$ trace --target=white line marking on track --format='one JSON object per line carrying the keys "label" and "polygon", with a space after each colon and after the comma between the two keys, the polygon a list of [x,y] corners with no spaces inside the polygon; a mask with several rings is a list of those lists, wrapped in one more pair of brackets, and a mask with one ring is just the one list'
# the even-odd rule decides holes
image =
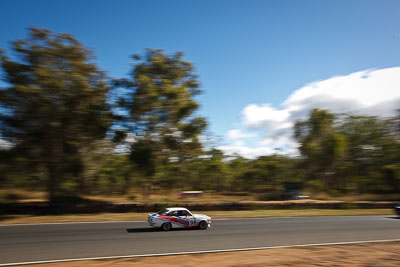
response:
{"label": "white line marking on track", "polygon": [[84,258],[68,259],[50,260],[23,262],[10,263],[0,264],[0,266],[30,265],[31,264],[55,263],[60,262],[81,261],[90,260],[115,259],[129,258],[146,257],[169,256],[181,255],[200,254],[210,253],[233,252],[269,249],[286,248],[304,247],[315,246],[323,246],[344,245],[370,243],[395,242],[399,242],[400,239],[394,239],[390,240],[377,240],[355,241],[342,242],[324,243],[309,244],[289,245],[274,246],[262,247],[248,248],[230,249],[212,250],[200,251],[178,252],[167,253],[151,254],[132,255],[110,256],[98,257]]}

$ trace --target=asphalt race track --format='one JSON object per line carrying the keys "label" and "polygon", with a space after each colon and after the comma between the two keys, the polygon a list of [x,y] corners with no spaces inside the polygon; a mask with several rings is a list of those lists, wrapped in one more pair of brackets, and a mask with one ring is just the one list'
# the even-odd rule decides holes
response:
{"label": "asphalt race track", "polygon": [[160,253],[199,251],[227,249],[252,248],[270,246],[292,245],[358,241],[400,239],[400,219],[394,216],[336,216],[332,217],[307,217],[251,219],[213,220],[211,229],[205,230],[173,230],[169,232],[163,232],[149,228],[146,222],[83,223],[73,224],[54,224],[7,226],[0,226],[0,264],[46,260],[72,259],[81,258],[109,256],[138,255]]}

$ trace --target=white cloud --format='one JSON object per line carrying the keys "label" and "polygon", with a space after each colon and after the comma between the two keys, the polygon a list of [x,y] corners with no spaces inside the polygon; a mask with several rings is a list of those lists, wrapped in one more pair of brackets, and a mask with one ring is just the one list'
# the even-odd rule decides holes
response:
{"label": "white cloud", "polygon": [[279,151],[277,151],[268,147],[265,147],[251,148],[247,146],[241,145],[235,145],[229,146],[231,145],[225,145],[227,146],[222,146],[216,147],[221,150],[228,156],[233,156],[236,154],[240,155],[246,158],[253,159],[254,159],[260,156],[273,154],[274,153],[279,153]]}
{"label": "white cloud", "polygon": [[238,140],[234,142],[234,145],[237,146],[244,146],[245,145],[244,141],[240,140]]}
{"label": "white cloud", "polygon": [[256,135],[253,133],[244,133],[239,130],[235,129],[231,129],[233,130],[229,130],[226,135],[227,138],[233,140],[241,139],[246,138],[253,137]]}
{"label": "white cloud", "polygon": [[9,142],[5,140],[0,138],[0,150],[4,150],[9,149],[12,147],[12,144]]}
{"label": "white cloud", "polygon": [[[251,148],[244,145],[243,143],[239,146],[222,146],[221,148],[226,154],[231,155],[237,153],[246,157],[253,158],[262,155],[268,155],[277,151],[273,148],[278,148],[287,153],[296,153],[297,144],[292,137],[293,130],[293,126],[296,120],[306,118],[313,108],[318,108],[327,109],[335,113],[339,113],[348,112],[358,114],[385,116],[393,116],[396,109],[400,108],[400,67],[383,69],[359,71],[348,75],[333,77],[325,80],[309,83],[293,92],[283,103],[280,108],[275,108],[268,104],[258,105],[250,104],[245,107],[242,112],[242,125],[247,131],[262,132],[261,141],[258,148]],[[249,140],[250,136],[236,134],[242,142],[246,139]],[[237,130],[231,130],[229,136],[235,136]]]}
{"label": "white cloud", "polygon": [[266,122],[273,124],[281,125],[285,123],[289,117],[289,112],[286,110],[279,110],[272,107],[268,104],[260,105],[251,104],[246,106],[242,113],[245,125],[251,128],[258,128]]}
{"label": "white cloud", "polygon": [[394,110],[399,107],[400,101],[400,67],[375,70],[368,70],[357,72],[344,76],[338,76],[322,81],[312,82],[297,90],[292,94],[288,98],[283,104],[284,109],[290,113],[290,117],[303,117],[305,112],[309,112],[313,108],[323,108],[331,110],[333,112],[352,112],[373,115],[388,116],[393,115]]}

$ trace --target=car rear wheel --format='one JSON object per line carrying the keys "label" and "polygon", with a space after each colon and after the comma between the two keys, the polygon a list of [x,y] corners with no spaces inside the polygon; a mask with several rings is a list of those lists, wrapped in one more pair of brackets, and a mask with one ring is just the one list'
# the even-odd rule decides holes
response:
{"label": "car rear wheel", "polygon": [[203,230],[207,229],[208,225],[209,224],[205,221],[201,221],[199,224],[199,229]]}
{"label": "car rear wheel", "polygon": [[167,231],[171,230],[172,226],[170,223],[166,223],[162,224],[161,228],[162,230]]}

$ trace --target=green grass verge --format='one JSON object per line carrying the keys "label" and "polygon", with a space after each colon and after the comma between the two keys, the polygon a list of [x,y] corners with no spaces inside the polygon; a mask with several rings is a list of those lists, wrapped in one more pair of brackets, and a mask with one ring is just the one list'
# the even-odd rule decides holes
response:
{"label": "green grass verge", "polygon": [[[313,216],[338,216],[361,215],[387,215],[395,216],[393,210],[389,209],[347,209],[343,210],[333,209],[292,209],[290,210],[259,210],[237,211],[214,211],[198,212],[200,213],[204,213],[210,216],[214,219],[229,218],[255,218],[278,217],[290,217]],[[88,222],[111,221],[143,221],[147,220],[147,213],[131,212],[133,213],[112,213],[90,214],[49,215],[45,216],[19,215],[4,215],[0,216],[0,224],[20,224],[43,223],[77,222]]]}

